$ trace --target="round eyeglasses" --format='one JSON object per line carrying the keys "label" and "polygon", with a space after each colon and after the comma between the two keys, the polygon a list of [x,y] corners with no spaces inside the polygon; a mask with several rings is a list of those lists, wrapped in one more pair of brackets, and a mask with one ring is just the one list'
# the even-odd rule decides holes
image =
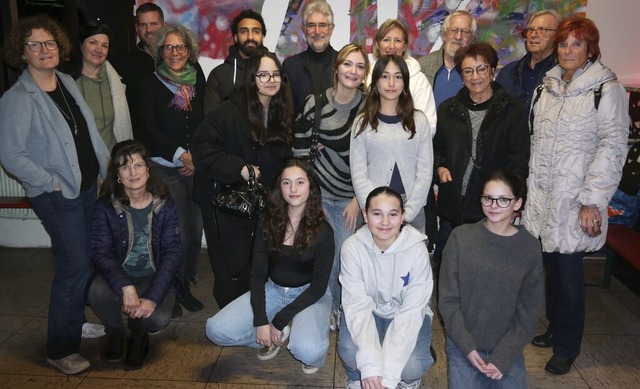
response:
{"label": "round eyeglasses", "polygon": [[260,81],[262,83],[267,83],[273,80],[273,82],[281,82],[282,78],[281,74],[279,73],[269,74],[271,73],[258,73],[260,74],[256,74],[256,76]]}
{"label": "round eyeglasses", "polygon": [[516,200],[518,198],[510,198],[504,197],[494,198],[490,196],[486,195],[481,195],[480,199],[482,206],[487,207],[491,207],[493,204],[495,202],[499,208],[506,208],[510,205],[512,201]]}
{"label": "round eyeglasses", "polygon": [[478,65],[475,69],[471,67],[468,67],[461,69],[462,76],[465,78],[470,78],[473,76],[474,72],[478,74],[480,76],[486,75],[487,74],[490,67],[486,64]]}
{"label": "round eyeglasses", "polygon": [[182,54],[186,52],[188,46],[184,45],[180,44],[181,45],[165,45],[161,46],[161,47],[166,54],[170,54],[172,53],[174,49],[178,54]]}
{"label": "round eyeglasses", "polygon": [[49,40],[44,42],[36,41],[29,41],[24,44],[26,46],[33,52],[38,52],[44,47],[51,51],[56,50],[58,47],[58,43],[54,40]]}

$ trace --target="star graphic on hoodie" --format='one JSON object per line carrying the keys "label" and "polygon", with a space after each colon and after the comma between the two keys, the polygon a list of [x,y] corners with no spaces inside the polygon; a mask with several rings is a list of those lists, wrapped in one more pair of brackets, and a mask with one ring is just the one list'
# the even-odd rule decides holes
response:
{"label": "star graphic on hoodie", "polygon": [[403,276],[399,277],[403,280],[403,287],[407,286],[409,282],[410,274],[410,272],[409,272],[405,275],[407,276]]}

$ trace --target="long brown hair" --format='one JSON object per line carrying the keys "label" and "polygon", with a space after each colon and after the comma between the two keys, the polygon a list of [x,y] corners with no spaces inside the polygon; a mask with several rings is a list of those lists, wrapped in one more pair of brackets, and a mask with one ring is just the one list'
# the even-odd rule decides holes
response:
{"label": "long brown hair", "polygon": [[281,251],[288,225],[291,224],[288,215],[288,203],[284,200],[281,188],[281,182],[282,172],[288,168],[297,167],[303,170],[307,176],[310,188],[310,192],[297,230],[294,237],[293,252],[298,255],[317,238],[320,232],[321,224],[324,219],[321,197],[321,189],[319,180],[313,169],[307,160],[296,158],[289,158],[286,163],[281,173],[274,182],[271,190],[268,195],[266,211],[264,216],[262,234],[265,240],[270,240],[273,250],[278,253]]}
{"label": "long brown hair", "polygon": [[355,136],[359,135],[370,125],[374,131],[377,131],[378,123],[377,115],[381,107],[380,98],[380,94],[377,87],[377,82],[383,74],[386,67],[391,61],[399,67],[402,77],[404,83],[402,93],[400,94],[396,110],[401,119],[402,125],[404,130],[410,133],[409,139],[413,138],[416,132],[414,117],[414,105],[409,86],[410,76],[407,64],[402,57],[395,55],[383,55],[377,61],[373,69],[371,82],[369,92],[362,111],[362,119],[358,131]]}

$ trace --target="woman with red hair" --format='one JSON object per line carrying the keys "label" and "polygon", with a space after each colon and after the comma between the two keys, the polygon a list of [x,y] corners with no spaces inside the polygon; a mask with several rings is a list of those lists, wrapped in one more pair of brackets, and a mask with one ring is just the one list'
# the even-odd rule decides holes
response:
{"label": "woman with red hair", "polygon": [[541,241],[546,272],[546,315],[550,324],[544,334],[535,337],[532,342],[536,347],[553,347],[553,355],[544,368],[552,374],[566,374],[579,354],[585,319],[585,301],[583,258],[586,251],[598,251],[605,243],[607,228],[607,206],[620,180],[625,157],[628,132],[628,117],[626,111],[626,93],[613,72],[600,62],[599,31],[590,19],[577,17],[565,20],[559,27],[554,42],[559,64],[549,71],[535,97],[532,108],[532,134],[528,184],[529,195],[524,217],[525,227]]}

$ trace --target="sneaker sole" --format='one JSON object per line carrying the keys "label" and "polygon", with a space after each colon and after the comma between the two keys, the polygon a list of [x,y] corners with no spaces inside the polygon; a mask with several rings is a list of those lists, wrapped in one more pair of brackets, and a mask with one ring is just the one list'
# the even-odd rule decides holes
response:
{"label": "sneaker sole", "polygon": [[272,353],[267,355],[263,355],[259,353],[257,353],[257,358],[262,361],[266,361],[272,359],[276,357],[280,350],[280,347],[277,347],[275,351]]}
{"label": "sneaker sole", "polygon": [[87,360],[87,365],[81,368],[75,369],[76,370],[65,369],[61,366],[59,366],[57,362],[51,358],[47,358],[47,362],[54,367],[65,374],[70,375],[74,375],[82,372],[86,370],[91,367],[91,365]]}

